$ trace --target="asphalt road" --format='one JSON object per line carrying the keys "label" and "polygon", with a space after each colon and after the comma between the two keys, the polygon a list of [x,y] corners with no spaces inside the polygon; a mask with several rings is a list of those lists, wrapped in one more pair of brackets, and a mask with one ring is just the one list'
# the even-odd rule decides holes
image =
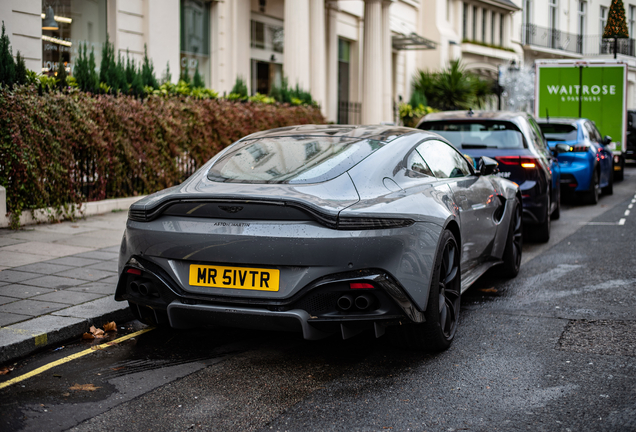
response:
{"label": "asphalt road", "polygon": [[[395,348],[387,336],[376,340],[368,333],[346,341],[335,338],[314,342],[303,341],[297,335],[218,328],[194,331],[153,330],[52,368],[0,391],[0,430],[151,431],[216,430],[266,431],[388,430],[441,431],[636,431],[636,255],[635,250],[636,214],[629,215],[636,200],[636,168],[629,168],[624,182],[615,185],[614,195],[602,197],[598,206],[563,205],[561,220],[553,222],[551,242],[525,245],[522,269],[516,280],[500,280],[493,270],[463,296],[460,328],[451,349],[438,355],[424,355]],[[10,375],[15,377],[99,344],[105,341],[77,341],[20,361]],[[121,323],[110,341],[144,328],[140,323]]]}

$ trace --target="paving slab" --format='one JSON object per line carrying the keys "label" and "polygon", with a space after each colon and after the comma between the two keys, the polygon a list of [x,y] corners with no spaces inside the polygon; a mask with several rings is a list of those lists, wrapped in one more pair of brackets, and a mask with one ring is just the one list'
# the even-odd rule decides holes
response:
{"label": "paving slab", "polygon": [[15,231],[10,235],[6,238],[17,240],[21,243],[31,241],[35,241],[51,243],[61,240],[69,236],[65,234],[61,234],[53,232],[39,231],[32,229],[21,229]]}
{"label": "paving slab", "polygon": [[[103,248],[101,249],[102,251],[113,252],[119,253],[120,251],[120,245],[116,246],[114,246],[107,248]],[[123,230],[122,231],[123,233]]]}
{"label": "paving slab", "polygon": [[128,311],[128,302],[116,302],[112,296],[102,298],[54,312],[50,315],[59,316],[63,316],[89,319],[98,315],[103,311]]}
{"label": "paving slab", "polygon": [[[1,327],[20,322],[26,320],[34,318],[29,315],[16,314],[10,313],[0,312],[0,345],[4,349],[4,341],[2,337]],[[0,350],[0,354],[1,352],[4,350]]]}
{"label": "paving slab", "polygon": [[56,244],[63,244],[72,246],[89,248],[93,247],[100,248],[107,247],[120,244],[122,240],[117,238],[111,233],[110,235],[104,235],[104,237],[95,237],[83,236],[71,237],[60,241]]}
{"label": "paving slab", "polygon": [[111,260],[109,261],[105,261],[98,264],[92,265],[84,268],[101,270],[113,273],[117,273],[118,271],[118,262],[115,260]]}
{"label": "paving slab", "polygon": [[116,288],[116,284],[99,282],[92,283],[86,284],[71,288],[66,289],[65,291],[70,291],[91,293],[109,295],[114,295]]}
{"label": "paving slab", "polygon": [[41,276],[34,279],[30,279],[22,282],[22,284],[27,285],[38,287],[54,289],[63,289],[83,284],[87,280],[76,279],[74,278],[51,275]]}
{"label": "paving slab", "polygon": [[69,305],[76,305],[100,298],[105,296],[101,294],[83,292],[62,290],[36,296],[31,298],[32,300],[59,303]]}
{"label": "paving slab", "polygon": [[73,256],[68,256],[70,257],[65,257],[52,260],[48,261],[51,263],[75,267],[80,267],[92,265],[97,264],[102,261],[94,259],[81,258]]}
{"label": "paving slab", "polygon": [[0,295],[0,305],[1,305],[9,303],[16,301],[20,300],[19,299],[14,297],[9,297]]}
{"label": "paving slab", "polygon": [[26,242],[8,246],[0,247],[0,252],[6,251],[17,252],[25,254],[44,255],[49,258],[54,257],[60,257],[77,254],[90,251],[90,248],[76,246],[72,246],[59,243],[50,243],[38,241]]}
{"label": "paving slab", "polygon": [[44,288],[18,284],[11,284],[0,287],[0,295],[17,298],[20,299],[24,299],[55,291],[52,289]]}
{"label": "paving slab", "polygon": [[12,251],[0,251],[0,264],[5,267],[15,267],[24,265],[47,260],[51,258],[44,255],[29,254]]}
{"label": "paving slab", "polygon": [[14,269],[10,269],[8,270],[4,270],[0,272],[0,281],[8,283],[16,283],[24,281],[29,279],[33,279],[41,276],[42,275],[36,272],[21,271],[17,271]]}
{"label": "paving slab", "polygon": [[86,281],[97,281],[113,275],[113,273],[109,271],[100,270],[92,268],[84,267],[76,267],[62,272],[57,274],[57,276],[62,276],[75,279]]}
{"label": "paving slab", "polygon": [[101,260],[109,260],[118,259],[118,252],[109,252],[102,250],[97,250],[84,253],[74,255],[74,256],[82,258],[94,259]]}
{"label": "paving slab", "polygon": [[3,312],[19,314],[35,316],[45,315],[65,307],[66,305],[47,302],[25,299],[3,305],[0,306],[0,312]]}
{"label": "paving slab", "polygon": [[21,243],[24,241],[14,238],[15,237],[3,236],[5,237],[0,237],[0,247],[2,247]]}
{"label": "paving slab", "polygon": [[53,264],[47,261],[43,261],[38,263],[30,264],[23,266],[13,268],[13,270],[24,272],[36,273],[43,274],[47,274],[49,275],[71,269],[74,267],[55,264]]}

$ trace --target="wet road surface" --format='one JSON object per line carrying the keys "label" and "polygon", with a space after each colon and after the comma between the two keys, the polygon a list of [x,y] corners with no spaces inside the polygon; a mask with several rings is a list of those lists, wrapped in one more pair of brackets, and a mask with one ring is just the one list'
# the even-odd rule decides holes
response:
{"label": "wet road surface", "polygon": [[[319,341],[303,341],[298,335],[222,328],[187,331],[156,329],[60,365],[0,390],[0,430],[153,431],[185,430],[298,431],[352,430],[363,431],[399,430],[432,431],[636,431],[636,216],[625,216],[629,205],[636,201],[636,169],[630,169],[625,182],[615,185],[615,195],[602,198],[598,206],[564,205],[560,221],[553,223],[553,239],[546,245],[526,245],[523,268],[516,280],[501,280],[494,269],[463,296],[460,328],[451,349],[433,356],[395,348],[389,335],[376,340],[369,333],[344,341],[334,337]],[[39,367],[105,342],[101,341],[73,341],[60,349],[46,351],[18,362],[14,371],[0,378],[0,384]],[[111,341],[146,327],[140,323],[120,323]]]}

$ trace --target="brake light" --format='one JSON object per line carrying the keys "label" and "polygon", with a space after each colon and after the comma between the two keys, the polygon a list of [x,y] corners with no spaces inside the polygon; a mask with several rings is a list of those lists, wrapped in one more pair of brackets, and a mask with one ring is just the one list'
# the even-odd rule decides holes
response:
{"label": "brake light", "polygon": [[574,146],[571,146],[570,149],[571,152],[586,152],[589,150],[589,146],[585,145],[578,145]]}
{"label": "brake light", "polygon": [[519,165],[524,168],[529,169],[536,168],[537,162],[534,157],[518,156],[499,156],[494,158],[500,163],[504,165]]}
{"label": "brake light", "polygon": [[350,283],[350,289],[372,289],[375,287],[371,284],[367,283],[363,283],[357,282],[359,283]]}
{"label": "brake light", "polygon": [[137,275],[141,275],[141,270],[133,268],[129,268],[127,271],[127,273]]}

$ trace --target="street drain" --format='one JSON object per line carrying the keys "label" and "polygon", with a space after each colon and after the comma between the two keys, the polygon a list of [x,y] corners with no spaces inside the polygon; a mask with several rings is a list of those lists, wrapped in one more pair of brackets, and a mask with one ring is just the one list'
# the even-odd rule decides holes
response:
{"label": "street drain", "polygon": [[587,320],[571,320],[562,335],[558,343],[561,350],[583,353],[609,355],[619,355],[636,357],[636,321]]}

